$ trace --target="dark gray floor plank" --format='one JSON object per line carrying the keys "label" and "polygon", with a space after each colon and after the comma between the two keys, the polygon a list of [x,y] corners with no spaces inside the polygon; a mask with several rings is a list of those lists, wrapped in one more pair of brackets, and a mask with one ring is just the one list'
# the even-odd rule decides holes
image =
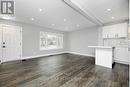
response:
{"label": "dark gray floor plank", "polygon": [[129,76],[128,75],[128,65],[125,65],[116,63],[113,68],[114,69],[104,68],[106,67],[96,66],[94,63],[94,58],[76,55],[70,54],[61,54],[63,55],[58,55],[46,57],[43,57],[35,59],[31,59],[23,62],[19,61],[5,63],[0,65],[0,87],[128,87]]}

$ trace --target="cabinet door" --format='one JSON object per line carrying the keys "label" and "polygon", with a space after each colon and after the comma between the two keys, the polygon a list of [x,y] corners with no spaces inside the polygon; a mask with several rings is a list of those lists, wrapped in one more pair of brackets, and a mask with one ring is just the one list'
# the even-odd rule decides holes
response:
{"label": "cabinet door", "polygon": [[127,23],[123,23],[121,24],[117,24],[115,30],[116,28],[116,33],[117,33],[119,38],[122,37],[127,37],[127,29],[128,31]]}
{"label": "cabinet door", "polygon": [[127,23],[120,23],[122,24],[117,24],[103,27],[103,38],[116,38],[127,37],[127,32],[128,28]]}
{"label": "cabinet door", "polygon": [[115,51],[115,60],[121,62],[127,63],[129,60],[129,53],[127,52],[129,52],[128,49],[129,48],[125,48],[121,47],[123,48],[119,47],[121,48],[116,48]]}
{"label": "cabinet door", "polygon": [[115,34],[115,32],[113,32],[113,28],[115,27],[112,26],[105,26],[107,27],[103,27],[103,38],[114,38]]}
{"label": "cabinet door", "polygon": [[108,31],[107,27],[103,27],[103,31],[102,32],[103,38],[108,38]]}
{"label": "cabinet door", "polygon": [[109,38],[115,38],[115,26],[110,26],[109,29]]}

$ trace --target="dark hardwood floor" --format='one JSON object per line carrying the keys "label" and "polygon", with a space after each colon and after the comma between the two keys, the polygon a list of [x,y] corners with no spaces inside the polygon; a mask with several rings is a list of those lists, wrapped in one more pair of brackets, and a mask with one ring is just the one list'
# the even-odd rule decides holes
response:
{"label": "dark hardwood floor", "polygon": [[128,78],[129,80],[128,73],[128,67],[127,65],[119,64],[116,63],[113,68],[114,69],[104,68],[106,67],[96,66],[94,63],[94,58],[69,54],[63,54],[61,55],[52,56],[41,58],[33,59],[25,61],[18,61],[5,63],[0,65],[0,87],[128,87]]}

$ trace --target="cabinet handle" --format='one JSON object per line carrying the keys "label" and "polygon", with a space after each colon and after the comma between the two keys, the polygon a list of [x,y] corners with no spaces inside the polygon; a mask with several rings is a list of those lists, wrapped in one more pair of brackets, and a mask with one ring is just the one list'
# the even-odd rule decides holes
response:
{"label": "cabinet handle", "polygon": [[118,34],[116,34],[115,37],[118,38]]}
{"label": "cabinet handle", "polygon": [[118,39],[118,35],[117,33],[117,37]]}
{"label": "cabinet handle", "polygon": [[109,37],[107,34],[107,39]]}

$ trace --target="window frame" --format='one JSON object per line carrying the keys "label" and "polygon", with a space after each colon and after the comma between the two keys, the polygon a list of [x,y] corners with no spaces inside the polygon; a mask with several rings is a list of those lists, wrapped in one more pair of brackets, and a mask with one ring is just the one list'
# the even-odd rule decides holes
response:
{"label": "window frame", "polygon": [[[48,32],[40,31],[40,39],[39,43],[40,41],[39,45],[40,51],[46,50],[50,50],[63,49],[64,45],[63,43],[64,39],[64,35],[62,34],[54,33]],[[41,39],[44,35],[41,34],[45,34],[46,38],[47,38],[47,35],[52,35],[56,36],[58,41],[56,42],[61,44],[56,46],[58,47],[54,48],[49,48],[48,44],[47,43],[47,39],[45,41],[45,45],[47,46],[43,47],[41,46],[41,42],[42,44]]]}

